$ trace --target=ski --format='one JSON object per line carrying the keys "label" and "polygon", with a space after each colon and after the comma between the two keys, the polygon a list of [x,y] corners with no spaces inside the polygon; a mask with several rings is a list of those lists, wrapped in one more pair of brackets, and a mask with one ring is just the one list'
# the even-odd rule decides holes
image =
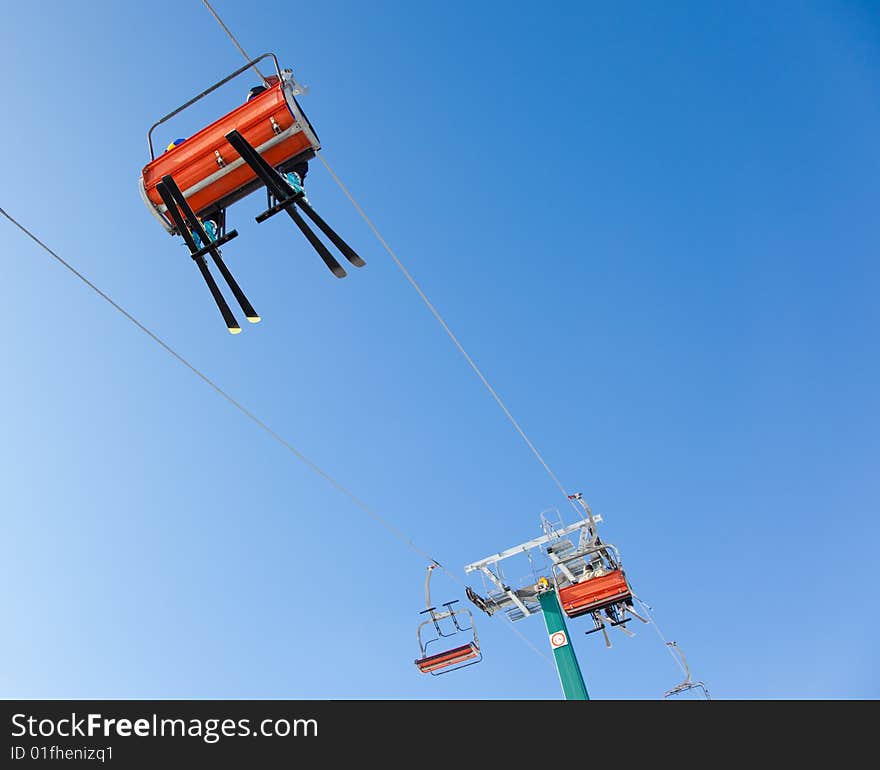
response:
{"label": "ski", "polygon": [[326,222],[301,196],[295,199],[295,204],[300,207],[303,211],[318,227],[339,250],[348,261],[357,267],[363,267],[366,263]]}
{"label": "ski", "polygon": [[205,252],[210,254],[214,262],[239,304],[247,319],[251,323],[258,323],[261,319],[238,284],[226,265],[219,250],[219,246],[237,236],[237,231],[233,230],[214,241],[209,237],[202,223],[195,214],[173,178],[169,175],[162,178],[162,182],[179,208],[189,226],[190,234],[194,233],[205,246],[194,253],[200,256]]}
{"label": "ski", "polygon": [[163,181],[157,184],[156,188],[166,207],[176,228],[183,238],[191,252],[192,257],[204,279],[222,315],[230,333],[237,334],[242,330],[225,300],[208,268],[204,258],[185,222],[170,191]]}
{"label": "ski", "polygon": [[225,135],[227,140],[254,172],[279,203],[256,220],[260,222],[283,208],[294,222],[327,266],[336,277],[341,278],[346,277],[346,272],[324,244],[311,229],[295,208],[297,193],[236,129]]}
{"label": "ski", "polygon": [[339,278],[346,277],[346,272],[344,269],[299,214],[293,205],[286,205],[285,210],[301,231],[334,275]]}

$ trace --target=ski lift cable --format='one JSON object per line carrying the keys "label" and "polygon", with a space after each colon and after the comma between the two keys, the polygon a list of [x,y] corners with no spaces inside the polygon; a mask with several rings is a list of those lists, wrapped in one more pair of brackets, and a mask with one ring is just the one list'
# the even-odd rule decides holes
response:
{"label": "ski lift cable", "polygon": [[[250,59],[245,51],[231,32],[207,0],[203,0],[203,4],[226,33],[239,51],[248,62]],[[265,85],[269,85],[269,81],[255,65],[251,68],[257,73]]]}
{"label": "ski lift cable", "polygon": [[[331,176],[372,231],[377,239],[418,294],[431,313],[449,337],[500,408],[576,513],[580,516],[580,512],[562,483],[491,384],[440,313],[410,272],[384,238],[375,225],[324,157],[322,150],[316,154]],[[217,13],[208,0],[201,1],[220,25],[235,46],[247,61],[251,60],[247,53]]]}
{"label": "ski lift cable", "polygon": [[[0,206],[0,214],[36,243],[53,258],[185,367],[315,473],[321,477],[411,550],[427,561],[435,564],[445,573],[461,585],[466,585],[461,578],[427,553],[402,531],[375,511],[364,501],[298,449],[173,348],[154,332],[140,321],[82,273],[74,267]],[[537,647],[508,621],[507,626],[537,654],[552,664],[548,656]]]}
{"label": "ski lift cable", "polygon": [[633,596],[645,612],[650,621],[651,625],[671,656],[678,666],[687,677],[688,673],[686,669],[682,664],[682,662],[671,647],[667,638],[660,628],[653,615],[652,608],[642,599],[633,592]]}
{"label": "ski lift cable", "polygon": [[375,225],[332,168],[321,151],[317,153],[318,157],[336,183],[366,223],[408,281],[416,291],[431,313],[449,337],[515,429],[519,434],[555,484],[575,510],[580,515],[567,490],[496,391],[421,287],[380,233]]}

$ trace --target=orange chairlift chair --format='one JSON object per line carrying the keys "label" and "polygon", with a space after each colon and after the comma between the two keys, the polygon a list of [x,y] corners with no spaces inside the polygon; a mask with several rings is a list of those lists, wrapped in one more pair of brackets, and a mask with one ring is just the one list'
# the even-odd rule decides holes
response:
{"label": "orange chairlift chair", "polygon": [[614,545],[604,542],[599,538],[592,512],[580,494],[570,496],[584,507],[590,522],[590,537],[569,557],[557,560],[552,569],[560,604],[568,618],[575,618],[588,614],[592,616],[594,627],[587,634],[603,631],[607,647],[611,645],[605,627],[605,620],[613,627],[617,627],[629,635],[633,635],[625,627],[631,615],[644,622],[649,622],[633,610],[633,594],[624,572],[618,551]]}
{"label": "orange chairlift chair", "polygon": [[[444,603],[445,610],[439,611],[431,604],[430,591],[430,582],[433,571],[438,565],[435,563],[428,566],[425,584],[426,609],[420,612],[431,617],[418,625],[417,635],[421,656],[414,662],[420,672],[438,675],[451,672],[477,663],[482,660],[482,656],[472,614],[466,609],[453,610],[452,606],[459,600]],[[453,647],[444,644],[440,651],[428,655],[428,648],[441,640],[456,637],[460,639],[467,634],[467,642]],[[432,626],[434,634],[432,638],[425,640],[423,633],[427,626]],[[467,621],[463,622],[466,615]]]}
{"label": "orange chairlift chair", "polygon": [[[342,279],[347,273],[300,214],[305,214],[351,264],[360,267],[366,263],[314,210],[305,198],[299,178],[289,172],[296,166],[314,157],[321,143],[295,97],[296,85],[290,70],[281,70],[275,54],[267,53],[251,61],[156,122],[147,132],[151,160],[143,169],[138,185],[145,205],[169,234],[182,236],[232,334],[241,330],[207,267],[205,257],[210,256],[251,323],[261,320],[225,265],[219,247],[237,236],[236,230],[226,231],[226,208],[261,187],[267,188],[268,209],[256,218],[259,223],[285,210],[334,275]],[[271,58],[277,74],[264,78],[266,89],[183,141],[174,143],[157,158],[152,139],[156,128],[266,58]]]}

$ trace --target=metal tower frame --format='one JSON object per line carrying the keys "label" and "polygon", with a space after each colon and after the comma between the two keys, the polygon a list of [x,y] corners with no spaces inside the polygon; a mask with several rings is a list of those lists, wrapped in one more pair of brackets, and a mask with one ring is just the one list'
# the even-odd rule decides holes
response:
{"label": "metal tower frame", "polygon": [[[574,582],[576,579],[571,569],[578,567],[571,562],[583,557],[584,545],[595,540],[595,523],[602,521],[601,515],[591,515],[592,519],[583,519],[567,526],[557,528],[547,517],[548,510],[541,514],[543,535],[464,566],[465,573],[480,572],[496,591],[489,593],[489,601],[493,612],[497,609],[503,609],[511,620],[516,621],[541,612],[536,585],[541,574],[533,573],[533,582],[515,588],[506,583],[500,563],[514,556],[526,555],[534,566],[533,552],[542,548],[541,558],[546,556],[551,563],[558,566],[565,580]],[[565,536],[578,533],[578,546]],[[552,582],[553,578],[551,569],[543,576]]]}

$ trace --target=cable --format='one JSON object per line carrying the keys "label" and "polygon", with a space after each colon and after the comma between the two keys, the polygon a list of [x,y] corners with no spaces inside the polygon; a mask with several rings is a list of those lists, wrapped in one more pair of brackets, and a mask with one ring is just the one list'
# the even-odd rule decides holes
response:
{"label": "cable", "polygon": [[651,607],[643,600],[634,593],[632,597],[637,600],[645,612],[657,634],[663,643],[668,652],[682,671],[683,674],[687,675],[689,674],[679,658],[672,649],[669,642],[658,625],[653,615]]}
{"label": "cable", "polygon": [[[251,60],[243,48],[213,8],[208,0],[202,0],[203,4],[226,33],[232,42],[247,61]],[[259,70],[256,65],[253,65],[253,69],[259,76],[265,85],[269,85],[267,78]]]}
{"label": "cable", "polygon": [[488,380],[439,312],[412,275],[382,236],[374,224],[323,156],[323,152],[317,153],[317,155],[334,180],[364,220],[400,270],[446,333],[519,434],[564,496],[569,499],[567,491],[534,444],[527,435]]}
{"label": "cable", "polygon": [[[445,567],[399,529],[373,510],[370,506],[283,437],[174,349],[52,249],[0,206],[0,214],[36,243],[52,257],[128,320],[244,415],[295,457],[346,497],[411,550],[427,561],[434,563],[450,577],[461,585],[466,585],[460,577]],[[517,629],[510,625],[511,630],[531,647],[536,653],[549,660],[548,656],[537,648]]]}

